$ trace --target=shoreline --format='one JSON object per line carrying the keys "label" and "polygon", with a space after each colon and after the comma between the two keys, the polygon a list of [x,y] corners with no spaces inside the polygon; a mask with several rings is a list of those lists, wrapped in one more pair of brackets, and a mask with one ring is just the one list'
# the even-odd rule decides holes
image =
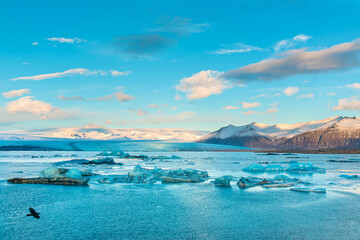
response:
{"label": "shoreline", "polygon": [[215,152],[245,152],[264,153],[275,153],[273,154],[280,153],[293,153],[312,154],[360,154],[360,149],[331,149],[311,150],[282,150],[268,149],[270,150],[262,149],[243,149],[235,150],[212,150]]}
{"label": "shoreline", "polygon": [[[253,149],[249,148],[250,149],[209,149],[187,150],[182,150],[176,149],[167,152],[227,152],[243,152],[266,153],[270,153],[274,154],[289,153],[313,154],[360,154],[360,149],[329,149],[311,150],[289,149],[285,150],[269,149]],[[84,151],[70,144],[74,143],[67,144],[73,149],[65,149],[49,147],[40,146],[24,145],[16,145],[0,146],[0,152],[9,151],[31,151],[29,152],[36,151]],[[139,151],[142,152],[144,151]]]}

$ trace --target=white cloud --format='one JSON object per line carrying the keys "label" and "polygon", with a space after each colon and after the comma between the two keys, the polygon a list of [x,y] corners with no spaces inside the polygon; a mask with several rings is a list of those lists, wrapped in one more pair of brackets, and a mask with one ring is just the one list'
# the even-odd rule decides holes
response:
{"label": "white cloud", "polygon": [[242,112],[242,114],[247,116],[251,115],[258,114],[258,112],[251,110],[250,110],[246,112]]}
{"label": "white cloud", "polygon": [[269,114],[277,113],[278,111],[279,110],[275,107],[273,107],[268,109],[263,113],[262,114],[262,115]]}
{"label": "white cloud", "polygon": [[332,96],[337,96],[337,94],[335,93],[330,93],[332,92],[328,93],[325,95]]}
{"label": "white cloud", "polygon": [[72,44],[76,43],[87,42],[86,40],[77,38],[69,38],[59,37],[61,38],[55,37],[51,37],[53,38],[47,38],[45,39],[53,42],[62,43],[68,43]]}
{"label": "white cloud", "polygon": [[30,89],[20,89],[18,90],[14,90],[7,92],[3,92],[2,95],[7,98],[12,98],[21,96],[25,94],[30,94]]}
{"label": "white cloud", "polygon": [[60,100],[67,101],[97,101],[99,102],[104,101],[108,101],[114,99],[114,96],[118,101],[123,102],[130,101],[135,99],[135,97],[123,93],[123,91],[120,91],[113,94],[108,95],[96,98],[85,98],[81,96],[73,96],[67,97],[63,95],[60,95],[58,96]]}
{"label": "white cloud", "polygon": [[266,59],[256,63],[244,66],[234,70],[228,71],[219,77],[236,81],[274,80],[301,74],[311,74],[331,71],[336,70],[342,70],[357,66],[360,64],[359,58],[360,48],[360,39],[357,39],[351,42],[347,42],[333,46],[329,48],[317,51],[308,51],[305,49],[291,50],[283,53],[279,59],[272,58]]}
{"label": "white cloud", "polygon": [[264,49],[254,46],[247,45],[240,43],[237,43],[230,45],[229,48],[225,48],[216,50],[210,53],[213,54],[224,54],[241,53],[253,51],[263,51]]}
{"label": "white cloud", "polygon": [[269,95],[264,93],[262,94],[260,94],[253,97],[249,97],[252,99],[264,97]]}
{"label": "white cloud", "polygon": [[156,104],[151,104],[147,106],[150,108],[159,108],[160,106]]}
{"label": "white cloud", "polygon": [[282,92],[286,95],[289,96],[296,94],[298,91],[299,93],[299,89],[300,88],[291,86],[287,88]]}
{"label": "white cloud", "polygon": [[308,39],[313,38],[311,36],[303,34],[302,34],[295,36],[293,39],[294,41],[303,42],[307,41]]}
{"label": "white cloud", "polygon": [[60,95],[58,96],[60,100],[67,101],[86,101],[89,99],[86,99],[80,96],[75,96],[67,97],[63,95]]}
{"label": "white cloud", "polygon": [[174,98],[175,101],[177,101],[181,100],[181,96],[178,94],[176,94]]}
{"label": "white cloud", "polygon": [[310,99],[314,98],[314,94],[310,93],[308,94],[303,94],[299,96],[299,99],[303,99],[306,98]]}
{"label": "white cloud", "polygon": [[38,45],[38,42],[33,42],[32,45],[34,46]]}
{"label": "white cloud", "polygon": [[33,96],[26,96],[18,99],[14,101],[8,103],[6,109],[9,113],[18,113],[33,114],[37,114],[41,115],[43,119],[47,119],[48,118],[50,114],[60,114],[63,112],[58,108],[54,107],[49,103],[43,101],[35,100],[34,101]]}
{"label": "white cloud", "polygon": [[278,108],[277,110],[276,106],[272,106],[274,107],[268,109],[264,112],[259,112],[251,110],[250,110],[246,112],[242,112],[242,114],[247,116],[254,115],[262,115],[273,114],[278,112]]}
{"label": "white cloud", "polygon": [[120,91],[116,93],[115,92],[115,96],[118,101],[123,102],[134,100],[135,98],[134,96],[125,94],[121,91]]}
{"label": "white cloud", "polygon": [[90,100],[103,101],[108,101],[112,99],[113,99],[113,98],[115,94],[110,94],[112,95],[108,95],[94,99],[90,99]]}
{"label": "white cloud", "polygon": [[131,112],[136,115],[139,116],[145,116],[151,114],[144,109],[129,109],[130,111]]}
{"label": "white cloud", "polygon": [[261,103],[255,102],[240,102],[239,104],[243,105],[242,106],[242,108],[246,109],[251,108],[256,108],[262,105]]}
{"label": "white cloud", "polygon": [[306,42],[307,40],[311,38],[312,37],[307,35],[301,34],[296,36],[291,39],[287,39],[279,41],[275,46],[274,49],[276,51],[282,50],[280,49],[284,48],[288,48],[293,47],[296,43],[301,42]]}
{"label": "white cloud", "polygon": [[347,85],[345,87],[356,89],[360,89],[360,83],[355,83]]}
{"label": "white cloud", "polygon": [[187,98],[190,100],[205,98],[214,95],[220,94],[226,89],[234,87],[230,83],[219,77],[223,73],[216,71],[209,70],[205,71],[202,71],[193,75],[190,77],[181,79],[179,84],[176,86],[177,90],[186,93]]}
{"label": "white cloud", "polygon": [[238,107],[234,106],[226,106],[221,109],[226,110],[231,110],[238,109]]}
{"label": "white cloud", "polygon": [[355,97],[341,99],[338,101],[338,105],[332,109],[333,111],[340,110],[352,110],[359,111],[360,113],[360,101],[357,96],[353,96]]}
{"label": "white cloud", "polygon": [[83,68],[74,68],[76,69],[71,69],[61,72],[52,73],[46,74],[42,74],[33,76],[23,77],[12,78],[11,80],[15,81],[18,80],[43,80],[47,79],[63,77],[67,76],[78,75],[88,75],[93,74],[92,72],[87,69]]}
{"label": "white cloud", "polygon": [[113,76],[126,76],[132,73],[130,72],[132,71],[128,71],[120,72],[121,71],[112,70],[111,72],[110,70],[110,74]]}
{"label": "white cloud", "polygon": [[100,74],[101,75],[106,76],[109,74],[114,77],[119,76],[126,76],[132,73],[131,72],[131,71],[120,72],[115,70],[108,71],[98,70],[91,70],[83,68],[74,68],[76,69],[71,69],[61,72],[52,73],[36,75],[35,76],[19,77],[10,79],[14,81],[19,80],[42,80],[56,78],[71,76],[76,75],[86,75],[84,76]]}

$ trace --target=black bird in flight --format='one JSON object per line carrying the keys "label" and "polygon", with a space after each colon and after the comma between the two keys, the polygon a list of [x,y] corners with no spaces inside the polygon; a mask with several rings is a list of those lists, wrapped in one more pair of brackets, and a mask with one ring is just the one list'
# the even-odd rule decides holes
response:
{"label": "black bird in flight", "polygon": [[37,219],[41,218],[40,217],[39,214],[41,213],[37,213],[33,208],[29,208],[31,214],[27,214],[27,216],[32,216],[36,218]]}

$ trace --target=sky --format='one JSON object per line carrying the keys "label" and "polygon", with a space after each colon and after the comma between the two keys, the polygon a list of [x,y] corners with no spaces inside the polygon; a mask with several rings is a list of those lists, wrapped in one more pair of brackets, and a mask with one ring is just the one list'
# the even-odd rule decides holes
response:
{"label": "sky", "polygon": [[23,1],[2,1],[0,8],[0,24],[2,32],[0,42],[0,130],[11,130],[76,127],[94,124],[112,128],[176,128],[212,131],[229,124],[240,125],[256,122],[271,124],[282,123],[293,123],[324,119],[335,116],[358,116],[360,111],[360,1],[276,0],[173,1]]}

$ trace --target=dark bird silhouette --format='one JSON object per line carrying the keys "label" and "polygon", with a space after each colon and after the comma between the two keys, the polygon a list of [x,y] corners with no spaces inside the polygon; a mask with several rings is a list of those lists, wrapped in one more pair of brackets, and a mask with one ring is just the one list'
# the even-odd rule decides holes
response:
{"label": "dark bird silhouette", "polygon": [[41,218],[40,217],[39,214],[41,213],[37,213],[33,208],[29,208],[31,214],[27,214],[27,216],[32,216],[36,218],[37,219]]}

